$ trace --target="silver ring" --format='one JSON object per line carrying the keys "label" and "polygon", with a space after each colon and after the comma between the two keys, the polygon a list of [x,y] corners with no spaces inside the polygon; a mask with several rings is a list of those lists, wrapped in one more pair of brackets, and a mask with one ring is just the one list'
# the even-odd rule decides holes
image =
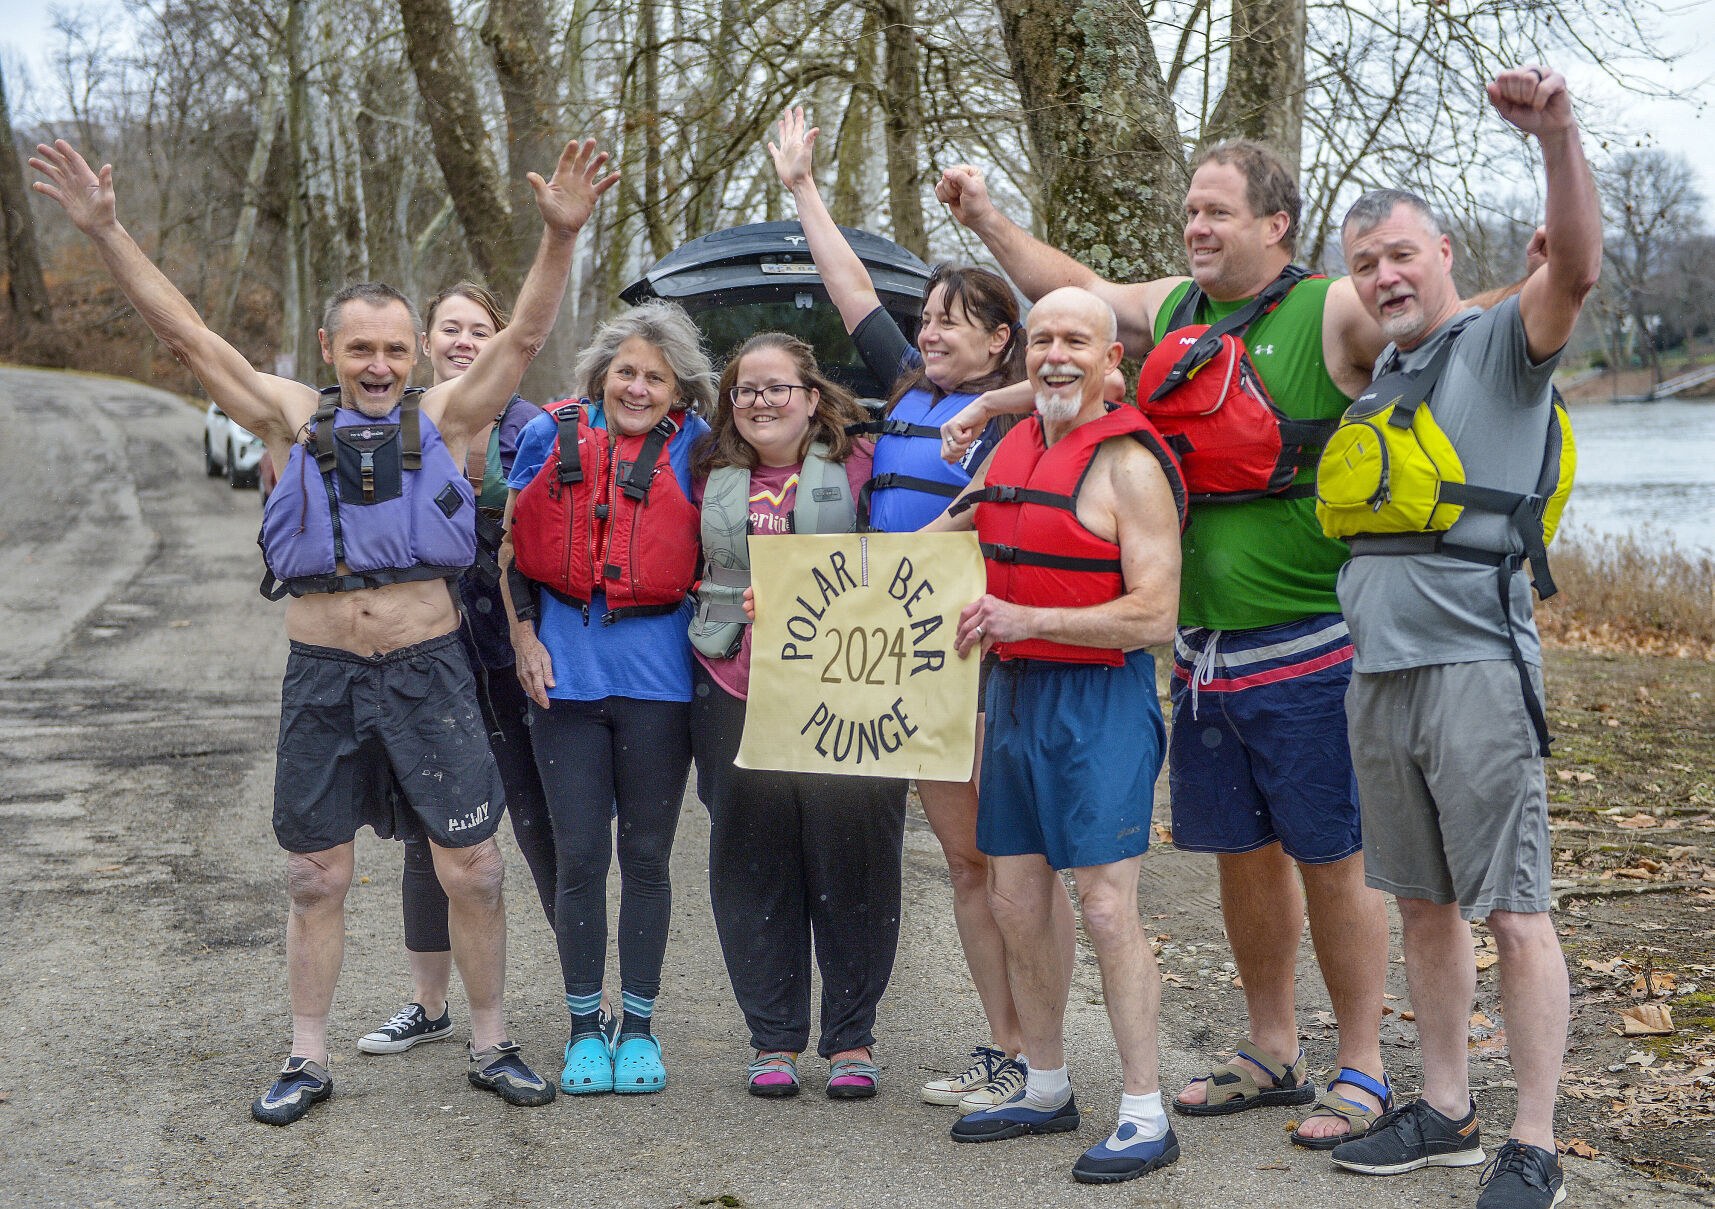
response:
{"label": "silver ring", "polygon": [[983,626],[979,624],[974,630],[975,635],[980,639],[984,636],[985,631]]}

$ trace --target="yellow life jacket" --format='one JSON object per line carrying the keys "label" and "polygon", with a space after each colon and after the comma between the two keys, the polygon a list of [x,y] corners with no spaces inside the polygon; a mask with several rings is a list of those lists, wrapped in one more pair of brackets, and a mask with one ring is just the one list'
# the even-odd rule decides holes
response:
{"label": "yellow life jacket", "polygon": [[1552,540],[1573,483],[1576,453],[1570,419],[1556,391],[1536,490],[1526,495],[1468,483],[1460,457],[1434,418],[1428,398],[1451,353],[1462,324],[1447,337],[1437,355],[1418,373],[1383,373],[1347,408],[1318,465],[1316,514],[1327,536],[1348,541],[1354,555],[1438,553],[1497,566],[1510,555],[1446,542],[1443,537],[1467,508],[1506,516],[1522,540],[1539,597],[1547,600],[1556,590],[1547,564],[1546,545]]}

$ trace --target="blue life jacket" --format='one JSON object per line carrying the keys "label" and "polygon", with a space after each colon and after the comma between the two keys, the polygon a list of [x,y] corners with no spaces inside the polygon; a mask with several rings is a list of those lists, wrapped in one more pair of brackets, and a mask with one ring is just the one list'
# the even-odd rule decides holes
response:
{"label": "blue life jacket", "polygon": [[917,387],[904,394],[885,419],[847,427],[848,434],[877,434],[872,475],[862,490],[858,504],[859,527],[888,533],[916,531],[940,515],[954,497],[970,483],[971,473],[963,463],[950,463],[942,458],[940,429],[976,397],[976,393],[949,393],[936,402],[928,389]]}
{"label": "blue life jacket", "polygon": [[477,553],[474,493],[460,466],[455,464],[432,421],[419,412],[420,389],[407,390],[399,406],[381,420],[341,406],[338,386],[324,389],[306,441],[293,445],[286,467],[266,505],[259,540],[267,567],[260,590],[268,598],[366,589],[392,583],[454,577],[473,563]]}

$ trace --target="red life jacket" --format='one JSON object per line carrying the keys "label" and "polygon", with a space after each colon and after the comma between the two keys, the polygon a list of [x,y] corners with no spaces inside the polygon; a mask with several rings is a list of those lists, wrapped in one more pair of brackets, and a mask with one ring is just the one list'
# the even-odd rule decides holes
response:
{"label": "red life jacket", "polygon": [[680,485],[669,461],[668,444],[681,426],[671,414],[643,436],[617,436],[590,425],[583,401],[568,400],[549,406],[560,429],[554,446],[539,472],[517,496],[511,528],[517,571],[568,603],[582,608],[587,624],[590,599],[596,591],[605,594],[608,608],[603,625],[628,617],[675,612],[695,582],[699,547],[699,513]]}
{"label": "red life jacket", "polygon": [[[1095,536],[1076,519],[1077,497],[1099,445],[1106,439],[1129,434],[1156,457],[1168,479],[1182,528],[1187,504],[1183,480],[1171,451],[1144,415],[1130,406],[1115,406],[1104,417],[1078,426],[1051,447],[1045,446],[1040,416],[1033,416],[1007,434],[991,456],[984,488],[965,497],[954,512],[976,505],[976,527],[987,570],[988,592],[1010,602],[1039,607],[1087,607],[1116,600],[1125,592],[1117,544]],[[1125,654],[1119,650],[1032,639],[995,645],[1000,657],[1120,666]]]}
{"label": "red life jacket", "polygon": [[1338,420],[1302,421],[1290,419],[1275,405],[1248,354],[1243,335],[1254,321],[1273,310],[1309,272],[1289,264],[1277,279],[1244,306],[1212,326],[1194,322],[1205,295],[1193,283],[1169,319],[1169,328],[1140,368],[1137,403],[1178,455],[1192,503],[1238,502],[1266,496],[1294,499],[1314,496],[1314,483],[1293,484],[1299,471],[1315,465]]}

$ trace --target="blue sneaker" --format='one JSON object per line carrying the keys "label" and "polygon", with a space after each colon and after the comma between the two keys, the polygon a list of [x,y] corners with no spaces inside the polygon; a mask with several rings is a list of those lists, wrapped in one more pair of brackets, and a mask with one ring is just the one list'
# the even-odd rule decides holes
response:
{"label": "blue sneaker", "polygon": [[1082,1183],[1101,1184],[1123,1182],[1171,1164],[1180,1158],[1180,1148],[1171,1126],[1159,1137],[1144,1141],[1136,1124],[1130,1121],[1122,1121],[1112,1136],[1086,1151],[1073,1166],[1074,1180]]}
{"label": "blue sneaker", "polygon": [[951,1137],[955,1142],[976,1143],[1009,1139],[1030,1134],[1048,1134],[1077,1130],[1082,1120],[1070,1089],[1063,1104],[1053,1108],[1039,1109],[1026,1104],[1026,1090],[1022,1088],[1002,1102],[961,1117],[951,1128]]}
{"label": "blue sneaker", "polygon": [[586,1034],[569,1040],[565,1052],[565,1062],[559,1088],[568,1095],[608,1093],[614,1090],[614,1065],[611,1051],[606,1038],[598,1034]]}
{"label": "blue sneaker", "polygon": [[666,1073],[663,1065],[661,1042],[651,1034],[633,1034],[621,1035],[613,1052],[613,1091],[623,1094],[640,1094],[661,1092],[666,1084]]}
{"label": "blue sneaker", "polygon": [[291,1057],[271,1087],[252,1104],[252,1115],[257,1121],[283,1127],[301,1118],[313,1105],[329,1098],[332,1093],[331,1077],[321,1065],[305,1058]]}

